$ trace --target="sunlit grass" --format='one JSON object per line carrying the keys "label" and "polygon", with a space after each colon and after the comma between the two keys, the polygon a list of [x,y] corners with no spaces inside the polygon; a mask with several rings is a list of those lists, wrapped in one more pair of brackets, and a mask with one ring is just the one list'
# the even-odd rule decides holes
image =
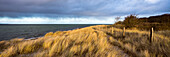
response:
{"label": "sunlit grass", "polygon": [[[67,31],[63,31],[51,32],[47,33],[44,37],[40,37],[40,38],[34,40],[14,39],[7,41],[0,41],[0,44],[2,49],[0,55],[0,56],[5,57],[21,56],[38,57],[53,57],[57,56],[70,57],[123,57],[128,56],[137,57],[164,56],[169,56],[170,47],[170,43],[169,38],[155,33],[154,39],[155,41],[151,43],[150,43],[148,39],[149,35],[149,32],[147,31],[131,30],[126,30],[126,36],[124,39],[122,36],[122,29],[108,27],[106,31],[106,26],[108,25],[97,25],[99,26],[94,26],[78,29]],[[112,28],[114,31],[114,33],[112,33]]]}

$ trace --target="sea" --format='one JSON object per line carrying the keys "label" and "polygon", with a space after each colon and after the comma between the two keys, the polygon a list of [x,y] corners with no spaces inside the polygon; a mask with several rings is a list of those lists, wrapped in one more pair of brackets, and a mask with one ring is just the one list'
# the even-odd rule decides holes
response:
{"label": "sea", "polygon": [[0,24],[0,41],[5,40],[9,40],[15,38],[23,38],[27,39],[32,38],[45,36],[44,35],[49,32],[63,31],[72,30],[74,29],[86,27],[96,25],[100,25],[98,24]]}

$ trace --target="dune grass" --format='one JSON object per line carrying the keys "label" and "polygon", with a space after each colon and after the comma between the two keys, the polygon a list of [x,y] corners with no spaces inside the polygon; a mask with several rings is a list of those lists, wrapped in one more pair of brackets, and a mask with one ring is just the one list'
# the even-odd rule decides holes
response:
{"label": "dune grass", "polygon": [[[169,57],[170,55],[170,41],[168,36],[166,36],[159,34],[155,33],[154,40],[151,44],[148,39],[149,35],[149,33],[148,31],[130,30],[126,30],[126,37],[122,37],[122,29],[114,28],[108,26],[110,25],[98,25],[96,26],[92,26],[84,28],[67,31],[63,31],[51,32],[47,33],[44,37],[40,37],[40,38],[34,40],[14,39],[7,41],[0,41],[0,57],[60,57],[58,56],[67,57],[157,57]],[[113,33],[112,31],[113,29]]]}

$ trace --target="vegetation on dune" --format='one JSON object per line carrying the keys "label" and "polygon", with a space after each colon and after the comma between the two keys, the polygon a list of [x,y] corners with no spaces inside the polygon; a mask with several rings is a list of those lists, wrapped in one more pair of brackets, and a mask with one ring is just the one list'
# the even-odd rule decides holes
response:
{"label": "vegetation on dune", "polygon": [[161,30],[170,30],[170,26],[169,28],[170,24],[170,14],[163,14],[165,15],[152,16],[150,17],[138,18],[137,15],[132,15],[125,17],[125,20],[123,21],[119,21],[114,24],[115,27],[120,27],[123,28],[121,27],[132,28],[136,28],[142,30],[150,30],[151,26],[152,27],[156,30],[158,31]]}
{"label": "vegetation on dune", "polygon": [[108,25],[96,25],[98,26],[93,26],[79,29],[68,31],[63,31],[51,32],[47,33],[44,37],[40,37],[40,38],[34,40],[14,39],[7,41],[0,41],[0,57],[12,57],[16,56],[21,57],[56,57],[60,56],[67,57],[116,57],[131,57],[129,56],[136,57],[156,57],[154,56],[163,57],[169,57],[170,55],[170,37],[165,35],[164,34],[159,32],[155,33],[154,40],[151,44],[148,39],[149,37],[149,32],[145,31],[133,30],[126,30],[126,37],[122,37],[122,29],[114,28],[112,26]]}

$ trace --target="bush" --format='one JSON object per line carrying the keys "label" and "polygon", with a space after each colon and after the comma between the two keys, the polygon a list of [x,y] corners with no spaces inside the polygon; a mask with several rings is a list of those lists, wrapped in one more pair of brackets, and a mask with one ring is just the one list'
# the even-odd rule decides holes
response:
{"label": "bush", "polygon": [[129,28],[136,27],[137,23],[138,25],[138,19],[137,21],[138,17],[137,19],[136,15],[132,15],[125,17],[125,20],[123,22],[123,23],[125,26],[125,27]]}

